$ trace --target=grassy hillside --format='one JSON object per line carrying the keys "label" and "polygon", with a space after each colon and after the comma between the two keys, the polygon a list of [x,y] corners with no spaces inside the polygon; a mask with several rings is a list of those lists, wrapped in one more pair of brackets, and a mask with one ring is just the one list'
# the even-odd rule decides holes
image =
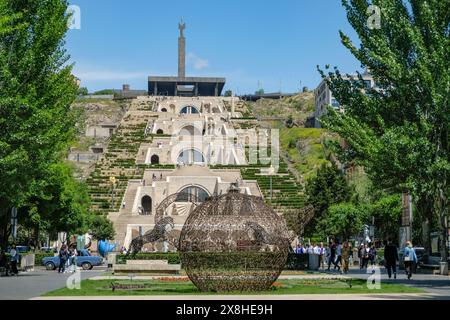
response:
{"label": "grassy hillside", "polygon": [[332,137],[323,129],[307,128],[301,128],[297,127],[291,128],[281,127],[280,132],[280,143],[283,151],[287,157],[289,162],[296,170],[299,173],[303,181],[314,175],[316,170],[324,163],[327,162],[327,157],[326,140]]}
{"label": "grassy hillside", "polygon": [[[325,129],[305,128],[305,120],[312,115],[314,111],[314,92],[305,92],[297,95],[279,100],[262,99],[254,103],[249,103],[249,107],[253,112],[254,116],[258,117],[267,118],[273,117],[280,118],[278,121],[266,121],[260,124],[267,127],[276,128],[280,130],[280,142],[282,150],[282,155],[290,170],[296,175],[297,179],[302,182],[314,175],[317,169],[324,163],[328,161],[327,158],[329,152],[326,147],[328,139],[332,139],[332,137]],[[285,122],[291,115],[294,121],[294,127],[290,128],[286,127]]]}
{"label": "grassy hillside", "polygon": [[253,112],[254,115],[258,117],[283,117],[287,119],[290,115],[299,126],[303,125],[307,117],[311,115],[314,111],[314,92],[305,92],[292,97],[284,98],[280,100],[267,99],[263,99],[253,102],[248,103],[249,107]]}

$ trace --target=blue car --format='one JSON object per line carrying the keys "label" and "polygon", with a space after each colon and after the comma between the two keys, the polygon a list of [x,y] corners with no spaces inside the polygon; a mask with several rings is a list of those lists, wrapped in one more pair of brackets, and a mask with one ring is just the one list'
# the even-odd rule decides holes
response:
{"label": "blue car", "polygon": [[[91,256],[87,250],[79,250],[77,258],[77,266],[82,268],[84,270],[91,270],[95,266],[99,266],[103,264],[103,258],[99,256]],[[59,256],[55,256],[51,257],[47,257],[42,259],[42,263],[46,268],[48,270],[54,270],[59,267],[60,260]]]}

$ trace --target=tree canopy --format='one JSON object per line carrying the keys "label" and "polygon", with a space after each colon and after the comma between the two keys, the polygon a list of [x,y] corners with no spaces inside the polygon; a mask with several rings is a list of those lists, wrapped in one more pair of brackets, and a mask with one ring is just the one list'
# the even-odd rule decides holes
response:
{"label": "tree canopy", "polygon": [[[448,137],[450,125],[449,92],[449,69],[450,53],[449,30],[450,14],[449,10],[450,0],[374,0],[370,3],[379,6],[381,13],[381,28],[374,28],[367,22],[371,14],[368,10],[369,2],[365,0],[342,0],[349,22],[359,37],[360,43],[357,47],[346,34],[340,33],[342,42],[372,75],[377,84],[376,88],[366,89],[361,74],[354,77],[354,81],[346,81],[337,67],[327,74],[321,71],[335,97],[346,110],[342,113],[329,108],[328,115],[322,119],[322,125],[344,138],[355,159],[364,166],[375,185],[396,192],[410,192],[413,196],[416,207],[425,221],[432,215],[438,216],[441,222],[442,241],[446,241],[449,189],[447,178],[450,170]],[[445,242],[441,242],[441,248],[445,250]],[[447,251],[443,250],[443,256],[447,257]]]}
{"label": "tree canopy", "polygon": [[74,121],[70,107],[76,96],[78,89],[74,77],[71,73],[72,67],[68,63],[69,58],[64,48],[64,37],[68,27],[67,2],[59,0],[37,0],[19,1],[5,0],[0,2],[0,179],[0,219],[2,227],[0,235],[3,248],[8,235],[9,213],[12,207],[21,207],[27,204],[28,198],[41,194],[47,176],[51,176],[52,165],[59,162],[68,148],[68,144],[73,137]]}

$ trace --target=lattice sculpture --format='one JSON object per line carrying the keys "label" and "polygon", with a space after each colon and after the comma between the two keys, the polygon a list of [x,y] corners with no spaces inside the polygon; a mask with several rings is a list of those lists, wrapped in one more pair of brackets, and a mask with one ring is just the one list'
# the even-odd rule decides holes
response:
{"label": "lattice sculpture", "polygon": [[161,202],[161,204],[157,207],[155,217],[155,227],[143,235],[133,239],[130,245],[130,249],[128,250],[127,255],[133,254],[133,256],[140,252],[145,244],[153,243],[159,241],[167,241],[178,249],[178,241],[171,241],[172,237],[169,236],[171,231],[174,230],[174,221],[172,217],[166,215],[167,209],[175,202],[181,198],[184,202],[191,202],[193,207],[197,206],[200,202],[198,198],[194,195],[189,193],[177,193],[169,196]]}
{"label": "lattice sculpture", "polygon": [[183,267],[192,282],[202,291],[259,291],[269,289],[279,276],[285,265],[290,247],[289,242],[289,233],[283,218],[276,214],[272,208],[263,202],[263,198],[241,194],[236,190],[232,190],[227,194],[209,199],[194,210],[187,219],[180,236],[180,253]]}

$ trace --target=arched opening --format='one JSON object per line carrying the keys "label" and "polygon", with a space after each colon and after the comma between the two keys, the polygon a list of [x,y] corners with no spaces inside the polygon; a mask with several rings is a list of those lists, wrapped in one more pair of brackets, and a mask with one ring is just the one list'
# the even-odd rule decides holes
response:
{"label": "arched opening", "polygon": [[179,135],[184,136],[201,136],[202,134],[200,130],[192,125],[188,125],[184,127],[180,130],[180,131]]}
{"label": "arched opening", "polygon": [[142,209],[143,209],[140,214],[143,215],[151,215],[152,211],[152,199],[150,196],[146,195],[142,198],[141,203]]}
{"label": "arched opening", "polygon": [[190,197],[194,197],[198,199],[199,202],[205,202],[209,197],[209,193],[203,188],[196,186],[190,186],[184,188],[179,192],[175,202],[190,202]]}
{"label": "arched opening", "polygon": [[194,149],[189,149],[181,152],[178,157],[177,162],[178,163],[190,164],[199,163],[204,163],[205,159],[202,153]]}
{"label": "arched opening", "polygon": [[167,112],[167,109],[166,108],[162,108],[161,111],[162,112]]}
{"label": "arched opening", "polygon": [[159,135],[165,134],[164,133],[164,131],[162,129],[158,129],[156,133]]}
{"label": "arched opening", "polygon": [[159,164],[159,156],[157,155],[153,155],[151,158],[151,162],[152,166],[154,164]]}
{"label": "arched opening", "polygon": [[220,113],[220,109],[218,107],[214,107],[212,111],[212,113]]}
{"label": "arched opening", "polygon": [[199,112],[197,108],[193,106],[186,106],[181,109],[180,114],[199,114]]}

